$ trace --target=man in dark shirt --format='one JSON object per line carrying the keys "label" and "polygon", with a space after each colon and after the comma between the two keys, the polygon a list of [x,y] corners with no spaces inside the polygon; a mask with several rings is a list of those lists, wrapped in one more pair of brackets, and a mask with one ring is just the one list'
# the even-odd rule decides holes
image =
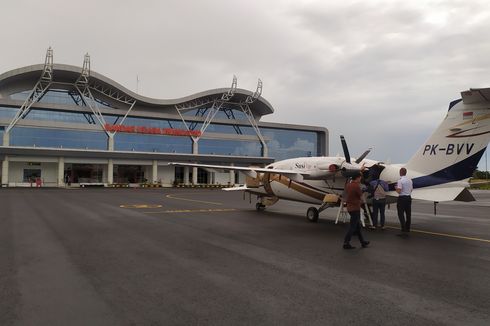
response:
{"label": "man in dark shirt", "polygon": [[361,231],[360,218],[360,214],[362,199],[361,200],[362,195],[361,186],[360,187],[361,174],[359,173],[353,177],[351,182],[347,184],[345,189],[346,197],[346,202],[347,210],[350,215],[350,223],[349,228],[345,236],[344,240],[343,249],[354,249],[355,247],[350,244],[350,242],[352,235],[357,235],[360,241],[363,248],[365,248],[369,245],[369,241],[364,240]]}

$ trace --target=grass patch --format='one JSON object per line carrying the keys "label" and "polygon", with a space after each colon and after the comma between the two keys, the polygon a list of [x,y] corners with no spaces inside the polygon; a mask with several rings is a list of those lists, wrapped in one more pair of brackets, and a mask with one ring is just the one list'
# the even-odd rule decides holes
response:
{"label": "grass patch", "polygon": [[471,179],[470,182],[470,187],[471,189],[490,190],[490,179]]}

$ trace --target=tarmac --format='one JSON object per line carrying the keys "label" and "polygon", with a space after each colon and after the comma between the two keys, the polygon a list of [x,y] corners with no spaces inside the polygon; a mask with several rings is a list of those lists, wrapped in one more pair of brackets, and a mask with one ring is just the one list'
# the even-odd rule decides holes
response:
{"label": "tarmac", "polygon": [[53,189],[17,189],[0,189],[0,325],[361,325],[490,325],[490,191],[472,191],[478,201],[470,203],[439,203],[434,217],[432,203],[413,201],[412,234],[406,239],[396,236],[399,228],[394,205],[387,209],[387,230],[363,230],[371,245],[363,250],[354,237],[355,250],[342,250],[342,241],[348,224],[334,224],[338,209],[328,209],[321,213],[319,223],[307,222],[305,215],[308,204],[282,201],[260,213],[255,210],[255,197],[216,189]]}

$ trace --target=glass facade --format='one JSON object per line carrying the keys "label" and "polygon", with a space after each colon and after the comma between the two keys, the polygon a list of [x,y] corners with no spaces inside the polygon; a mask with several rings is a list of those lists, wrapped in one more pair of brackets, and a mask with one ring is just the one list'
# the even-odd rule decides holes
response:
{"label": "glass facade", "polygon": [[0,119],[9,119],[9,120],[13,119],[19,109],[20,108],[16,108],[6,107],[0,106]]}
{"label": "glass facade", "polygon": [[[184,123],[180,120],[157,119],[141,118],[131,117],[127,117],[124,122],[124,125],[141,126],[163,128],[186,129]],[[119,123],[122,118],[118,119],[114,116],[110,117],[115,121],[110,123]]]}
{"label": "glass facade", "polygon": [[[96,123],[95,118],[92,113],[73,112],[65,111],[54,110],[36,109],[31,109],[28,113],[23,119],[26,120],[33,120],[50,121],[71,123],[94,124]],[[17,108],[6,107],[0,106],[0,119],[12,119],[15,115],[19,109]],[[113,116],[106,116],[105,118],[108,123],[113,123],[117,118]]]}
{"label": "glass facade", "polygon": [[[50,104],[73,105],[78,105],[81,99],[79,95],[68,92],[70,91],[59,89],[49,89],[38,102],[43,103]],[[32,91],[25,91],[9,95],[11,99],[25,101],[31,92]],[[99,99],[95,99],[98,105],[102,107],[110,108],[109,104]],[[83,99],[87,102],[92,101],[88,98],[84,97]]]}
{"label": "glass facade", "polygon": [[[107,150],[108,136],[102,131],[76,130],[54,125],[49,128],[17,126],[12,129],[10,137],[10,145],[12,146]],[[233,119],[248,120],[244,113],[235,109],[217,112],[216,119],[229,119],[230,124],[211,123],[205,132],[217,134],[218,138],[212,139],[200,138],[198,145],[199,154],[245,156],[262,157],[262,147],[259,140],[250,140],[236,139],[243,135],[255,136],[255,131],[251,126],[232,124]],[[262,127],[261,131],[267,143],[268,149],[268,156],[280,160],[296,157],[321,155],[318,151],[318,132]],[[119,151],[128,151],[192,154],[192,139],[187,136],[176,136],[118,132],[114,138],[114,150]],[[96,117],[89,113],[40,109],[36,108],[31,110],[23,120],[30,121],[45,121],[76,124],[97,125]],[[185,125],[177,116],[176,120],[127,117],[123,125],[128,126],[144,126],[150,128],[188,129]],[[80,101],[80,97],[74,96],[65,90],[49,90],[39,102],[44,103],[75,105]],[[0,119],[11,120],[20,109],[0,106]],[[104,118],[107,124],[119,124],[123,117],[112,114],[105,114]],[[185,112],[185,116],[205,116],[205,111],[196,109]],[[30,92],[22,92],[9,96],[13,99],[24,100]],[[201,130],[202,123],[187,122],[187,126],[194,130]],[[101,106],[110,107],[106,102],[98,101]],[[4,132],[0,129],[0,135]]]}
{"label": "glass facade", "polygon": [[10,146],[35,147],[61,148],[78,149],[93,149],[102,150],[107,149],[107,137],[104,132],[86,131],[80,131],[57,129],[36,128],[20,127],[16,127],[11,130],[10,141]]}
{"label": "glass facade", "polygon": [[267,128],[261,128],[262,135],[266,138],[270,139],[267,143],[268,146],[269,156],[275,158],[275,160],[282,160],[290,158],[300,157],[317,156],[321,154],[318,151],[318,137],[316,132],[310,131],[291,130]]}
{"label": "glass facade", "polygon": [[261,156],[262,147],[259,141],[243,141],[216,139],[207,139],[203,138],[199,140],[199,153],[202,154],[230,155],[237,156]]}
{"label": "glass facade", "polygon": [[183,153],[192,154],[192,141],[190,137],[167,136],[163,135],[156,135],[134,134],[118,132],[114,138],[114,147],[116,151],[128,151],[151,152],[176,153]]}
{"label": "glass facade", "polygon": [[[240,110],[231,108],[225,108],[216,113],[215,118],[218,119],[224,119],[243,120],[247,120],[247,118],[245,114]],[[184,117],[185,116],[194,116],[201,117],[205,116],[208,112],[208,110],[204,109],[193,109],[183,112]]]}

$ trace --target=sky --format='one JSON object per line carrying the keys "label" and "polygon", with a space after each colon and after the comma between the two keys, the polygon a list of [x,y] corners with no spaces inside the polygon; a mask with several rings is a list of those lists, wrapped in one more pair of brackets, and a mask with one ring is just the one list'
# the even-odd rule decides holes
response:
{"label": "sky", "polygon": [[[87,0],[83,1],[55,0],[2,1],[0,73],[21,67],[44,62],[45,52],[50,45],[54,51],[54,62],[82,66],[85,52],[91,55],[91,69],[145,96],[161,99],[177,98],[214,88],[229,87],[235,74],[238,79],[238,87],[254,91],[259,77],[263,82],[262,96],[271,103],[275,110],[274,114],[263,117],[263,121],[320,126],[329,129],[330,155],[343,154],[338,136],[345,135],[352,156],[360,155],[366,148],[373,148],[368,158],[394,163],[406,163],[446,115],[449,102],[460,97],[460,92],[469,88],[490,87],[490,7],[485,0],[412,1],[382,0],[357,1],[309,0],[138,0]],[[480,170],[486,170],[485,154],[479,165]]]}

